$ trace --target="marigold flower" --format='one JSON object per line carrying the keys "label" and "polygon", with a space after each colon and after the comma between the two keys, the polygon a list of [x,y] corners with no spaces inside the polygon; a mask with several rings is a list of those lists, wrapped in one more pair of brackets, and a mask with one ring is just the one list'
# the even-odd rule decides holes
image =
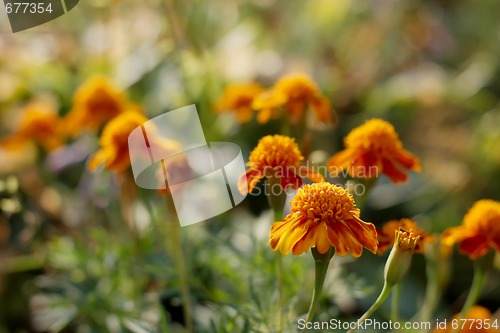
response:
{"label": "marigold flower", "polygon": [[387,260],[384,273],[385,282],[389,285],[394,285],[400,282],[408,270],[414,252],[419,242],[420,236],[413,234],[411,231],[409,232],[400,229],[395,231],[395,240],[390,254]]}
{"label": "marigold flower", "polygon": [[275,85],[272,89],[264,93],[265,95],[257,97],[253,104],[254,108],[259,110],[258,122],[265,123],[272,117],[272,111],[279,107],[283,107],[290,117],[291,123],[297,123],[301,118],[308,106],[311,106],[318,120],[324,123],[333,123],[333,117],[329,101],[321,95],[317,86],[308,76],[301,74],[293,74],[282,77]]}
{"label": "marigold flower", "polygon": [[457,327],[461,329],[457,332],[466,333],[478,333],[482,332],[487,333],[496,333],[500,332],[498,320],[496,320],[497,324],[495,324],[495,318],[492,318],[492,314],[488,309],[481,306],[473,306],[467,313],[464,320],[460,320],[462,315],[459,313],[455,315],[452,320],[447,323],[445,328],[435,328],[432,333],[450,333],[453,329],[453,325],[457,325]]}
{"label": "marigold flower", "polygon": [[447,245],[452,245],[455,243],[460,243],[459,250],[462,254],[468,255],[473,260],[477,259],[489,252],[490,248],[500,252],[500,202],[497,201],[484,199],[476,202],[464,217],[463,224],[459,226],[450,228],[444,231],[442,238],[443,243]]}
{"label": "marigold flower", "polygon": [[420,239],[415,248],[415,252],[419,253],[423,253],[425,245],[425,243],[430,243],[434,241],[434,237],[418,226],[416,222],[410,219],[404,218],[400,220],[392,220],[384,224],[381,229],[377,229],[379,245],[377,253],[381,255],[387,251],[394,244],[395,238],[395,231],[400,230],[400,229],[407,232],[411,232],[414,236],[419,236]]}
{"label": "marigold flower", "polygon": [[338,174],[343,170],[347,170],[348,174],[353,177],[360,178],[376,178],[380,172],[389,177],[393,183],[405,182],[407,178],[406,170],[420,171],[419,159],[415,156],[404,149],[396,131],[390,123],[380,119],[372,119],[351,131],[344,140],[346,148],[338,153],[331,157],[327,164],[328,167],[333,174]]}
{"label": "marigold flower", "polygon": [[[130,161],[128,143],[128,138],[130,134],[136,127],[140,126],[148,120],[144,115],[133,110],[126,111],[107,123],[103,130],[99,143],[101,147],[94,155],[89,162],[88,166],[89,170],[94,171],[100,165],[104,163],[105,168],[111,171],[122,172],[126,170],[130,165]],[[149,144],[165,149],[167,155],[180,151],[180,144],[174,141],[165,139],[158,136],[154,136],[154,128],[148,131],[148,138]],[[145,151],[143,158],[150,160],[148,153]]]}
{"label": "marigold flower", "polygon": [[343,256],[349,253],[355,257],[360,257],[364,247],[373,253],[377,252],[377,233],[373,224],[362,221],[359,216],[361,212],[355,206],[354,198],[344,189],[326,182],[321,182],[303,186],[291,201],[291,211],[282,222],[276,222],[272,225],[269,243],[273,250],[278,250],[283,254],[288,254],[291,250],[293,255],[299,255],[307,251],[311,248],[316,248],[319,253],[324,254],[333,246],[337,254]]}
{"label": "marigold flower", "polygon": [[249,122],[252,118],[254,112],[252,108],[252,104],[255,97],[263,91],[263,89],[258,83],[246,83],[244,84],[235,84],[226,88],[222,96],[216,104],[216,110],[219,112],[234,112],[238,120],[242,123]]}
{"label": "marigold flower", "polygon": [[30,103],[25,108],[18,129],[9,136],[0,141],[0,146],[5,149],[12,150],[16,150],[21,148],[29,142],[33,142],[39,144],[49,151],[57,148],[63,145],[63,141],[60,130],[61,128],[60,119],[57,113],[57,111],[41,103]]}
{"label": "marigold flower", "polygon": [[127,99],[124,93],[120,91],[104,76],[95,76],[83,83],[77,90],[73,98],[73,107],[67,115],[65,120],[66,130],[69,134],[77,135],[86,130],[94,131],[98,131],[101,126],[106,122],[126,110],[128,110],[132,107],[130,102]]}
{"label": "marigold flower", "polygon": [[257,121],[261,124],[265,124],[271,119],[278,118],[280,113],[279,112],[279,108],[285,104],[288,98],[283,94],[274,90],[267,90],[257,95],[253,101],[252,108],[259,111],[257,117]]}
{"label": "marigold flower", "polygon": [[271,176],[279,178],[282,187],[285,188],[290,185],[295,188],[300,187],[302,183],[300,176],[303,175],[316,182],[323,181],[323,177],[318,173],[311,169],[299,166],[300,162],[304,159],[294,139],[286,136],[278,135],[269,135],[260,139],[257,145],[251,153],[247,164],[250,168],[245,174],[246,178],[241,176],[238,186],[241,193],[246,193],[246,188],[248,185],[248,192],[251,192],[258,182],[258,181],[266,176]]}

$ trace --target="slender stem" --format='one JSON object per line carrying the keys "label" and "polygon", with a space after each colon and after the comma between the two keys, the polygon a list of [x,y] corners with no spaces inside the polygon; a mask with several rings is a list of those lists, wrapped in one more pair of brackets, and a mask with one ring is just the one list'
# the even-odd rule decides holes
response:
{"label": "slender stem", "polygon": [[[278,309],[277,313],[278,317],[278,332],[282,332],[284,324],[284,306],[283,283],[283,273],[284,271],[283,266],[282,255],[278,250],[275,254],[275,261],[276,277],[278,296]],[[278,209],[274,209],[274,221],[282,221],[282,210]]]}
{"label": "slender stem", "polygon": [[355,198],[356,203],[356,207],[361,210],[363,209],[366,203],[369,194],[372,189],[376,184],[377,180],[377,178],[373,178],[371,179],[361,179],[361,182],[364,187],[364,193],[359,196]]}
{"label": "slender stem", "polygon": [[[389,285],[386,283],[384,283],[383,289],[378,297],[371,307],[359,318],[356,324],[356,329],[378,309],[385,300],[390,293],[394,285]],[[346,333],[351,333],[355,331],[354,327],[353,329],[351,329]]]}
{"label": "slender stem", "polygon": [[314,316],[319,299],[323,288],[324,282],[330,261],[334,254],[334,248],[330,247],[329,251],[325,254],[319,254],[315,248],[312,248],[311,251],[315,259],[315,286],[313,292],[312,298],[306,319],[307,322],[311,322]]}
{"label": "slender stem", "polygon": [[46,260],[44,255],[19,255],[21,256],[10,257],[2,259],[2,263],[3,267],[0,269],[1,273],[16,273],[25,272],[29,271],[42,269]]}
{"label": "slender stem", "polygon": [[439,243],[431,249],[431,253],[425,252],[426,264],[426,269],[427,283],[424,301],[423,305],[421,309],[418,317],[421,322],[427,322],[431,320],[432,314],[438,303],[441,296],[440,279],[440,268],[438,264],[439,254]]}
{"label": "slender stem", "polygon": [[[492,266],[494,257],[495,251],[489,251],[491,252],[476,260],[474,264],[474,275],[470,290],[463,307],[460,313],[460,319],[464,319],[469,311],[477,302],[482,292],[487,275]],[[458,328],[453,330],[452,329],[452,333],[458,332]]]}
{"label": "slender stem", "polygon": [[170,237],[166,237],[167,243],[167,249],[171,248],[175,260],[180,283],[182,304],[185,324],[188,332],[194,332],[193,327],[189,285],[187,270],[187,265],[183,253],[180,229],[177,216],[175,212],[175,207],[171,195],[166,195],[167,208],[167,212],[170,222]]}
{"label": "slender stem", "polygon": [[394,322],[399,322],[399,304],[401,288],[401,283],[397,283],[394,287],[392,294],[391,303],[391,320]]}

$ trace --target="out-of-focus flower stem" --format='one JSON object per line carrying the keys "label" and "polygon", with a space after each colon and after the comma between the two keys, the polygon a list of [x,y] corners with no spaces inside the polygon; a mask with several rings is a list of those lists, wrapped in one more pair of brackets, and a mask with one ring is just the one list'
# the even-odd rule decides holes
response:
{"label": "out-of-focus flower stem", "polygon": [[181,291],[182,305],[185,323],[187,331],[191,333],[194,332],[193,327],[191,305],[190,299],[189,282],[186,262],[183,254],[180,228],[178,219],[172,197],[168,194],[166,197],[166,202],[168,218],[170,225],[170,237],[166,239],[167,250],[171,250],[174,256],[177,268]]}
{"label": "out-of-focus flower stem", "polygon": [[441,295],[441,291],[443,288],[445,283],[442,276],[445,272],[443,267],[439,266],[444,264],[440,261],[440,244],[438,243],[432,245],[428,245],[428,249],[425,250],[426,267],[427,285],[423,304],[419,314],[414,319],[423,322],[431,321],[433,312],[437,306]]}
{"label": "out-of-focus flower stem", "polygon": [[[278,318],[278,332],[282,332],[284,323],[284,307],[283,284],[283,270],[284,272],[283,266],[282,255],[278,250],[275,254],[275,261],[276,275],[278,295],[278,312],[277,310]],[[282,210],[276,209],[278,210],[274,210],[274,221],[282,221]]]}
{"label": "out-of-focus flower stem", "polygon": [[330,247],[329,251],[324,254],[320,254],[316,249],[317,248],[312,248],[311,251],[315,261],[315,286],[313,292],[312,298],[305,322],[311,322],[314,316],[317,306],[318,302],[320,298],[330,261],[333,256],[335,252],[334,248]]}
{"label": "out-of-focus flower stem", "polygon": [[[271,174],[267,176],[268,196],[267,196],[269,204],[273,211],[273,222],[278,221],[282,221],[283,217],[283,211],[286,200],[286,193],[284,189],[278,193],[273,190],[276,186],[280,186],[280,179]],[[284,323],[284,307],[283,284],[283,269],[282,254],[278,251],[275,255],[275,263],[276,275],[278,298],[278,309],[277,313],[278,319],[278,332],[282,332]]]}
{"label": "out-of-focus flower stem", "polygon": [[[492,269],[495,251],[490,251],[489,253],[481,257],[474,262],[474,275],[472,283],[470,290],[463,307],[461,311],[460,318],[464,319],[469,311],[477,302],[480,296],[484,286],[487,277],[487,273]],[[458,328],[451,331],[451,333],[458,333]]]}
{"label": "out-of-focus flower stem", "polygon": [[362,195],[356,197],[355,199],[357,208],[361,210],[363,209],[366,203],[369,194],[371,190],[375,187],[377,180],[377,178],[373,178],[371,179],[361,179],[361,183],[364,187],[364,191]]}

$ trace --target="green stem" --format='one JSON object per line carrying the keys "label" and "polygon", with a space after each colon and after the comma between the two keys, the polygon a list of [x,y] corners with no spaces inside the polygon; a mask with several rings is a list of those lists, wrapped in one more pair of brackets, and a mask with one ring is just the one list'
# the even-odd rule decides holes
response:
{"label": "green stem", "polygon": [[432,314],[438,303],[441,296],[440,279],[440,268],[438,264],[439,256],[439,248],[440,244],[436,244],[431,250],[432,252],[425,252],[426,264],[426,269],[427,283],[424,301],[423,305],[417,318],[420,318],[420,322],[430,322]]}
{"label": "green stem", "polygon": [[165,237],[166,241],[167,249],[171,246],[175,261],[179,278],[180,284],[182,304],[184,319],[187,331],[191,333],[194,332],[193,327],[192,315],[190,298],[189,283],[187,271],[187,265],[183,254],[180,228],[172,197],[167,194],[167,213],[170,218],[171,228],[170,237]]}
{"label": "green stem", "polygon": [[[387,297],[390,293],[394,285],[390,285],[386,283],[384,283],[383,289],[378,297],[371,307],[359,318],[356,324],[356,329],[378,309],[383,303]],[[351,333],[355,331],[355,329],[351,329],[346,333]]]}
{"label": "green stem", "polygon": [[[284,307],[283,282],[283,271],[284,273],[282,255],[278,250],[275,254],[275,259],[276,277],[278,296],[278,309],[277,313],[278,317],[278,332],[283,332],[284,322],[284,313],[283,315]],[[274,221],[282,221],[282,210],[276,209],[274,211]]]}
{"label": "green stem", "polygon": [[391,320],[394,322],[399,322],[399,304],[401,288],[401,283],[397,283],[394,287],[392,294],[391,305]]}
{"label": "green stem", "polygon": [[23,255],[2,259],[4,267],[3,266],[2,270],[7,273],[16,273],[25,272],[29,271],[42,269],[46,260],[44,256],[32,255]]}
{"label": "green stem", "polygon": [[[477,302],[482,292],[487,275],[492,266],[494,257],[495,251],[489,251],[491,252],[476,260],[474,264],[474,275],[470,290],[463,307],[460,313],[460,318],[464,319],[469,311]],[[458,332],[458,328],[452,331],[452,333]]]}
{"label": "green stem", "polygon": [[361,182],[364,187],[364,193],[355,199],[356,203],[356,207],[361,210],[363,209],[366,203],[369,194],[372,189],[376,184],[377,180],[377,178],[374,178],[370,179],[361,179]]}
{"label": "green stem", "polygon": [[323,287],[324,282],[330,261],[333,256],[335,252],[334,248],[330,247],[329,251],[325,254],[321,254],[315,249],[317,248],[312,248],[311,251],[315,260],[315,286],[313,292],[312,298],[306,319],[307,322],[311,322],[314,316],[316,309]]}

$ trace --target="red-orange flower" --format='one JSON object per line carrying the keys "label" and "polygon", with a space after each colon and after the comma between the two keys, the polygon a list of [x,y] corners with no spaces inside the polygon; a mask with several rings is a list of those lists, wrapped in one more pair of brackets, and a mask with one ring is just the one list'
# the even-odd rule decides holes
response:
{"label": "red-orange flower", "polygon": [[335,247],[336,254],[343,256],[349,253],[355,257],[361,256],[364,247],[373,253],[377,252],[377,233],[373,224],[362,221],[359,216],[361,212],[355,206],[354,198],[344,189],[326,182],[321,182],[301,187],[291,202],[291,212],[285,217],[283,222],[276,222],[272,225],[269,243],[273,250],[278,250],[283,254],[287,254],[291,251],[293,255],[299,255],[307,251],[311,248],[316,248],[319,253],[323,254],[329,251],[331,246]]}
{"label": "red-orange flower", "polygon": [[419,253],[423,253],[426,243],[434,242],[434,237],[418,226],[416,222],[410,219],[404,218],[400,220],[392,220],[384,224],[381,229],[377,229],[379,245],[377,253],[381,255],[393,246],[395,239],[395,234],[396,230],[401,230],[408,233],[412,232],[412,235],[419,237],[419,241],[415,248],[415,252]]}
{"label": "red-orange flower", "polygon": [[323,123],[333,123],[333,113],[329,101],[321,95],[317,86],[308,76],[301,74],[294,74],[282,77],[271,90],[264,92],[262,96],[257,96],[253,104],[254,108],[259,110],[258,121],[265,124],[272,116],[273,112],[276,108],[283,107],[290,118],[291,123],[297,123],[310,105],[315,113],[317,120]]}
{"label": "red-orange flower", "polygon": [[133,107],[126,97],[124,93],[120,91],[104,76],[95,76],[83,83],[76,92],[73,98],[73,107],[65,118],[65,128],[68,134],[77,135],[86,130],[94,131],[98,131],[103,124],[126,110],[130,110]]}
{"label": "red-orange flower", "polygon": [[259,181],[266,176],[280,179],[281,186],[285,189],[288,185],[296,188],[302,186],[302,180],[300,176],[304,176],[316,182],[324,180],[320,174],[309,168],[300,166],[300,162],[304,159],[294,139],[286,136],[278,135],[269,135],[260,139],[258,144],[251,153],[247,165],[251,168],[245,173],[246,178],[241,176],[238,186],[241,193],[251,192]]}
{"label": "red-orange flower", "polygon": [[389,123],[380,119],[372,119],[351,131],[344,140],[346,148],[333,156],[330,159],[327,163],[329,170],[335,175],[339,174],[342,170],[346,170],[350,176],[358,178],[376,178],[381,172],[389,177],[393,183],[405,182],[408,178],[406,170],[420,171],[419,159],[415,156],[404,149],[402,144],[393,126]]}
{"label": "red-orange flower", "polygon": [[245,83],[243,84],[235,84],[226,88],[222,96],[216,104],[216,110],[219,112],[234,112],[238,120],[242,123],[249,122],[252,118],[254,112],[252,108],[252,104],[255,97],[263,91],[263,89],[258,83]]}
{"label": "red-orange flower", "polygon": [[500,332],[499,325],[500,325],[499,320],[495,320],[491,313],[488,309],[481,306],[473,306],[468,312],[464,319],[466,320],[460,320],[461,314],[459,313],[455,315],[452,320],[447,323],[445,328],[435,328],[432,333],[447,333],[452,332],[453,328],[452,323],[455,323],[459,328],[458,332],[463,333],[496,333]]}
{"label": "red-orange flower", "polygon": [[18,129],[9,136],[0,141],[0,146],[5,149],[12,150],[16,150],[22,148],[26,143],[30,142],[37,143],[49,151],[60,147],[63,143],[61,132],[61,120],[56,111],[49,106],[44,104],[35,102],[27,105],[24,110]]}
{"label": "red-orange flower", "polygon": [[462,225],[445,230],[442,236],[442,240],[445,245],[452,245],[459,242],[459,251],[474,260],[488,253],[491,248],[500,252],[500,202],[492,200],[478,200],[468,212],[465,216]]}

